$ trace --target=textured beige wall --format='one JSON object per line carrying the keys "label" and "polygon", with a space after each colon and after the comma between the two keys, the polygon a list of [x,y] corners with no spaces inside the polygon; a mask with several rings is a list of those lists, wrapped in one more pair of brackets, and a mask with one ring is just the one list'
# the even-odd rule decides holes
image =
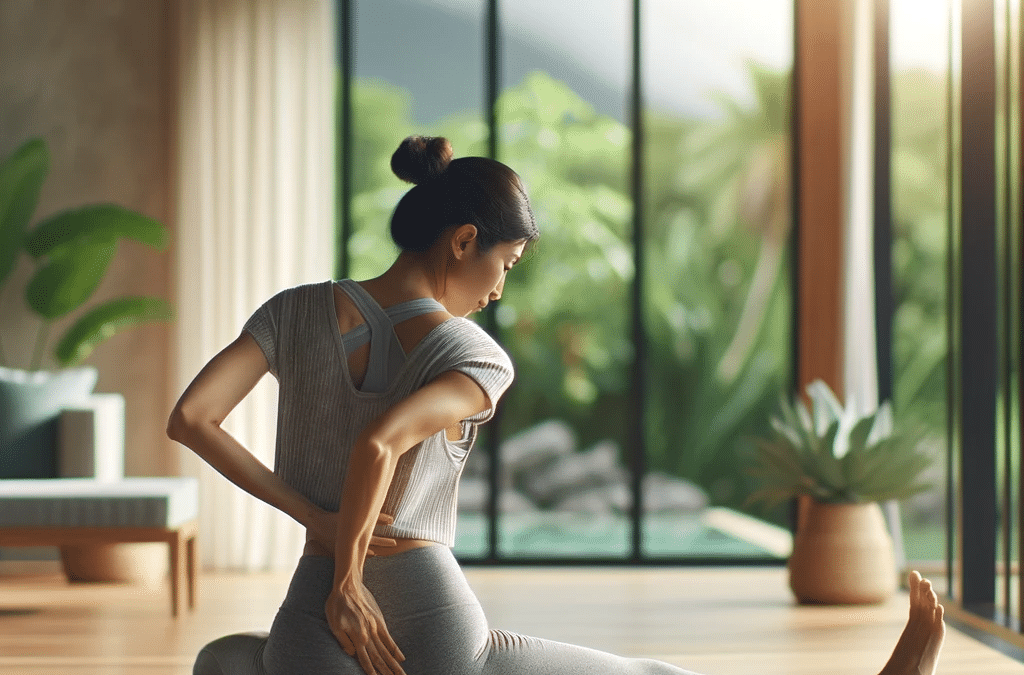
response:
{"label": "textured beige wall", "polygon": [[[63,208],[99,201],[114,201],[171,224],[173,197],[172,171],[173,71],[173,0],[1,0],[0,5],[0,155],[6,155],[29,137],[39,135],[46,139],[52,152],[52,167],[41,196],[37,218]],[[129,475],[168,475],[176,471],[172,444],[164,436],[164,425],[169,408],[170,324],[154,324],[120,334],[101,345],[87,361],[101,371],[97,391],[123,393],[127,402],[125,473]],[[122,243],[106,278],[92,300],[104,300],[126,294],[144,294],[172,299],[171,252],[157,252],[129,241]],[[39,323],[24,307],[23,299],[9,288],[0,298],[0,324],[7,357],[28,364]],[[31,266],[23,259],[16,272],[15,287],[22,288]]]}

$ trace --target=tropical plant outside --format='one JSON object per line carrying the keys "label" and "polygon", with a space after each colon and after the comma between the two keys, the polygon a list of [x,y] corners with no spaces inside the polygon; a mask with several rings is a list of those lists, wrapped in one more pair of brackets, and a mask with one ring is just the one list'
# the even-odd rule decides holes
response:
{"label": "tropical plant outside", "polygon": [[[765,419],[786,379],[789,328],[783,253],[788,232],[787,77],[752,65],[750,71],[763,104],[751,110],[732,106],[724,122],[712,126],[655,117],[649,123],[649,301],[644,308],[652,338],[651,398],[658,403],[647,424],[651,467],[712,487],[719,502],[740,507],[748,490],[737,447],[753,419]],[[631,203],[626,185],[630,129],[599,113],[565,85],[538,71],[503,93],[498,103],[502,159],[523,175],[543,231],[540,243],[507,284],[506,295],[515,297],[515,311],[498,311],[504,341],[517,361],[520,377],[504,413],[503,432],[512,433],[546,418],[566,419],[582,433],[581,445],[621,437],[632,351],[628,321],[629,288],[632,282]],[[355,155],[368,160],[357,172],[353,202],[352,275],[378,273],[395,253],[386,240],[384,224],[405,187],[391,176],[387,161],[396,138],[414,131],[406,93],[380,81],[356,81],[355,106],[374,125],[357,125]],[[477,117],[448,117],[430,132],[450,137],[459,155],[484,152],[487,130]]]}
{"label": "tropical plant outside", "polygon": [[[918,443],[938,458],[946,455],[948,424],[947,397],[948,330],[946,313],[948,268],[949,196],[947,181],[947,77],[944,73],[918,68],[898,70],[893,77],[892,153],[893,207],[893,296],[895,308],[892,353],[894,376],[893,408],[896,425],[921,429]],[[942,461],[934,463],[929,478],[935,485],[934,489],[903,503],[903,521],[908,557],[921,560],[939,560],[945,557],[945,473]]]}

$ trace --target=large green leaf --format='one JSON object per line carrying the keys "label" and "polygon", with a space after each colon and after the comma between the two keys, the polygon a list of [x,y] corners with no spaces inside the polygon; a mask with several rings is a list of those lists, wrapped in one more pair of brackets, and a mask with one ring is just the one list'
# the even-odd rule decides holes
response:
{"label": "large green leaf", "polygon": [[94,244],[114,242],[121,238],[129,238],[161,250],[169,243],[166,228],[158,221],[115,204],[96,204],[64,211],[44,219],[30,234],[26,242],[26,251],[36,258],[43,256],[62,256],[78,250],[83,246]]}
{"label": "large green leaf", "polygon": [[44,319],[53,319],[64,315],[78,308],[91,296],[102,280],[116,249],[116,243],[103,242],[79,246],[73,251],[64,251],[61,255],[51,256],[39,267],[26,288],[26,299],[30,307]]}
{"label": "large green leaf", "polygon": [[117,333],[143,323],[154,321],[167,321],[173,319],[173,310],[167,302],[160,299],[144,297],[123,297],[105,303],[89,311],[70,327],[56,347],[54,355],[62,366],[74,365],[86,358],[99,343]]}
{"label": "large green leaf", "polygon": [[45,143],[40,139],[31,139],[0,164],[0,285],[9,276],[22,249],[28,225],[37,205],[39,193],[49,167],[49,155]]}

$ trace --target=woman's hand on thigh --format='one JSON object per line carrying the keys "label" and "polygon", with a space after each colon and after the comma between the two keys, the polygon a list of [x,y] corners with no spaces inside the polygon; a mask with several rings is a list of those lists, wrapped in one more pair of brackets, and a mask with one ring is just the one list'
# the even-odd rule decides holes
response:
{"label": "woman's hand on thigh", "polygon": [[342,591],[336,587],[327,599],[325,611],[330,628],[346,653],[356,658],[367,675],[406,675],[399,662],[406,659],[387,630],[383,615],[371,593],[360,583]]}

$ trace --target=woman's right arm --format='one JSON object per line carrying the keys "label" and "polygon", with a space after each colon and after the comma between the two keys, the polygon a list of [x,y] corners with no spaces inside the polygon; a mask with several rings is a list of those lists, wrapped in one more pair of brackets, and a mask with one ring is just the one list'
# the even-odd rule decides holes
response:
{"label": "woman's right arm", "polygon": [[170,438],[187,446],[230,481],[250,494],[287,514],[301,524],[315,531],[321,528],[328,514],[277,476],[220,426],[228,414],[253,388],[269,369],[265,356],[253,338],[244,332],[210,361],[186,389],[173,409],[168,422],[167,433]]}
{"label": "woman's right arm", "polygon": [[335,575],[332,590],[325,608],[329,625],[345,651],[356,658],[368,675],[401,675],[402,653],[389,634],[382,615],[373,597],[363,584],[363,563],[375,523],[375,514],[379,513],[394,475],[400,456],[423,440],[487,409],[489,405],[488,397],[477,383],[460,372],[448,371],[397,404],[363,430],[353,447],[341,493],[341,511],[346,517],[339,520],[335,552]]}

